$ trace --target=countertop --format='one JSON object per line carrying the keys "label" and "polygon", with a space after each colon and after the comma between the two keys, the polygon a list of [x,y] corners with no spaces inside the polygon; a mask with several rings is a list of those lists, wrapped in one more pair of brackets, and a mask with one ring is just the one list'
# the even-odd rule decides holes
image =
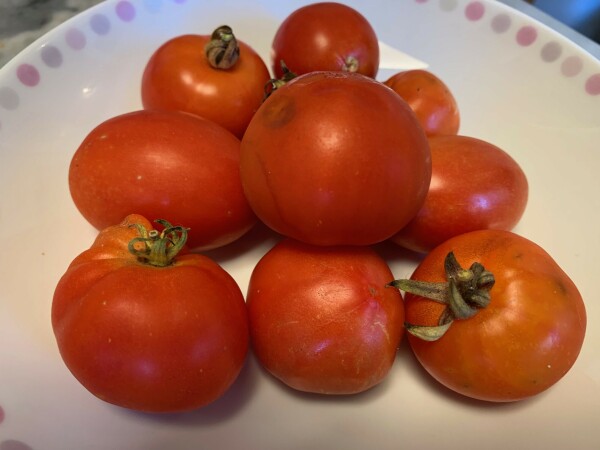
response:
{"label": "countertop", "polygon": [[[69,18],[104,0],[8,0],[0,2],[0,67],[39,37]],[[523,12],[553,28],[579,45],[600,60],[600,44],[590,39],[523,0],[499,0],[508,5]]]}

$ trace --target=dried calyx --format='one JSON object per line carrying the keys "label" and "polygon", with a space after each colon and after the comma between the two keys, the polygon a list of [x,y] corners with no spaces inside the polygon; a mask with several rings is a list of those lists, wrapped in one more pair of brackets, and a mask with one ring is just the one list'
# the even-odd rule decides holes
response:
{"label": "dried calyx", "polygon": [[140,224],[132,224],[138,231],[140,236],[133,239],[129,242],[128,247],[130,253],[137,257],[140,262],[158,267],[164,267],[173,263],[175,257],[183,248],[187,239],[188,229],[180,226],[173,226],[166,220],[159,219],[154,222],[161,224],[164,228],[162,232],[155,230],[148,231],[145,227]]}

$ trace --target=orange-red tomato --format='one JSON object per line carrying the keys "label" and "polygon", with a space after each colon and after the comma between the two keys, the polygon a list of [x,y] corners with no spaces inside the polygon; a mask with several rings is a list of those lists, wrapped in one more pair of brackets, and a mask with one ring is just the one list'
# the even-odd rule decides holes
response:
{"label": "orange-red tomato", "polygon": [[239,171],[240,142],[234,135],[215,123],[193,115],[176,112],[142,110],[114,117],[100,124],[87,135],[73,156],[69,171],[69,188],[75,204],[83,216],[96,228],[101,229],[119,222],[130,213],[137,213],[149,217],[167,217],[175,224],[184,224],[190,228],[189,247],[207,249],[223,246],[241,237],[255,224],[256,219],[243,193]]}
{"label": "orange-red tomato", "polygon": [[182,35],[169,40],[156,50],[149,60],[144,71],[142,81],[142,102],[145,109],[173,110],[188,112],[204,117],[221,125],[237,136],[241,138],[249,121],[261,103],[264,95],[264,86],[270,78],[269,71],[260,56],[250,46],[238,40],[239,50],[239,58],[232,67],[225,69],[214,68],[204,53],[205,46],[211,39],[211,35]]}
{"label": "orange-red tomato", "polygon": [[403,98],[412,108],[428,136],[457,134],[460,126],[460,113],[456,99],[446,84],[434,74],[426,70],[416,69],[397,73],[383,83],[388,86]]}
{"label": "orange-red tomato", "polygon": [[323,245],[367,245],[387,239],[400,230],[417,213],[426,196],[431,176],[431,161],[428,141],[409,106],[398,96],[379,82],[359,74],[344,72],[315,72],[294,78],[267,98],[250,123],[241,145],[241,174],[244,191],[253,210],[264,223],[283,235],[312,244]]}
{"label": "orange-red tomato", "polygon": [[[495,282],[489,291],[489,306],[475,309],[475,315],[466,319],[453,321],[444,335],[437,340],[430,342],[409,334],[408,340],[418,360],[431,375],[445,386],[465,396],[488,401],[501,402],[521,400],[535,395],[549,388],[561,379],[575,363],[583,344],[586,328],[586,311],[581,295],[573,282],[546,251],[531,241],[509,231],[493,230],[481,230],[460,235],[445,242],[429,253],[413,273],[410,279],[431,282],[448,282],[444,267],[445,257],[452,251],[461,267],[468,268],[477,261],[494,276]],[[410,324],[435,327],[446,306],[415,294],[405,293],[406,321]],[[476,290],[460,289],[467,303]]]}
{"label": "orange-red tomato", "polygon": [[[194,409],[212,402],[224,394],[236,379],[245,361],[249,341],[248,318],[243,295],[233,278],[208,257],[196,254],[172,255],[178,248],[163,239],[177,239],[181,230],[153,237],[152,224],[139,215],[130,215],[121,224],[107,228],[100,233],[92,246],[74,259],[56,287],[52,307],[52,324],[60,353],[67,367],[81,384],[100,399],[130,409],[154,412],[176,412]],[[133,239],[134,254],[128,248]],[[167,246],[161,251],[158,240]],[[154,252],[145,252],[147,244]],[[138,227],[142,227],[148,232],[144,235]]]}
{"label": "orange-red tomato", "polygon": [[287,17],[280,25],[273,40],[271,56],[272,70],[277,78],[283,77],[281,61],[293,72],[298,75],[316,71],[346,71],[359,73],[374,78],[377,73],[379,65],[379,46],[376,33],[366,18],[356,10],[346,5],[333,2],[322,2],[307,5],[296,10]]}
{"label": "orange-red tomato", "polygon": [[396,243],[411,250],[425,253],[453,236],[480,229],[493,229],[512,230],[520,220],[525,210],[528,199],[528,184],[526,176],[518,164],[510,155],[491,143],[475,138],[459,135],[431,136],[429,140],[432,162],[432,176],[429,190],[423,205],[414,218],[397,234],[391,239]]}
{"label": "orange-red tomato", "polygon": [[251,275],[247,296],[253,350],[263,367],[286,385],[301,391],[326,394],[351,394],[364,391],[380,383],[387,375],[394,362],[403,331],[403,304],[399,292],[386,286],[394,277],[384,260],[369,247],[316,247],[288,239],[278,243],[258,262]]}

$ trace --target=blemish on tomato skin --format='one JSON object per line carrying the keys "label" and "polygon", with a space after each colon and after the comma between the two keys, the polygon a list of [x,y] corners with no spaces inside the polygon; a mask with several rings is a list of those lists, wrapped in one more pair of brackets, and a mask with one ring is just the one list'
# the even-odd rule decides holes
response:
{"label": "blemish on tomato skin", "polygon": [[262,107],[262,115],[266,126],[276,129],[284,126],[294,118],[296,114],[296,105],[294,99],[285,95],[273,94],[275,96],[269,98]]}

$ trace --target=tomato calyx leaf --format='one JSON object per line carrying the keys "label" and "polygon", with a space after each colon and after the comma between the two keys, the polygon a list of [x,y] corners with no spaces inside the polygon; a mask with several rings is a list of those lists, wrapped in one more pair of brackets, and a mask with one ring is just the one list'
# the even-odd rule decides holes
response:
{"label": "tomato calyx leaf", "polygon": [[239,46],[231,27],[223,25],[215,29],[211,35],[211,38],[204,48],[205,54],[211,66],[216,69],[226,70],[234,66],[238,60],[240,55],[240,51]]}
{"label": "tomato calyx leaf", "polygon": [[139,224],[130,225],[138,230],[140,237],[133,238],[128,244],[128,249],[130,253],[137,257],[140,262],[157,267],[165,267],[173,263],[175,257],[184,246],[187,240],[188,228],[180,226],[174,226],[166,220],[160,219],[154,221],[164,227],[162,232],[155,230],[148,231],[143,225]]}
{"label": "tomato calyx leaf", "polygon": [[490,291],[495,282],[494,275],[485,269],[483,265],[478,262],[473,263],[469,269],[464,269],[458,262],[453,252],[449,252],[444,261],[444,266],[447,282],[430,282],[406,279],[393,280],[389,285],[403,291],[447,305],[438,321],[438,326],[425,326],[405,323],[406,330],[417,337],[427,341],[434,341],[440,339],[447,331],[454,320],[464,320],[474,316],[479,310],[488,306],[491,300]]}
{"label": "tomato calyx leaf", "polygon": [[286,84],[293,79],[297,77],[297,74],[291,71],[287,66],[283,60],[281,60],[280,65],[282,72],[281,78],[273,78],[268,81],[265,85],[264,90],[264,96],[263,101],[267,99],[270,95],[278,89]]}

